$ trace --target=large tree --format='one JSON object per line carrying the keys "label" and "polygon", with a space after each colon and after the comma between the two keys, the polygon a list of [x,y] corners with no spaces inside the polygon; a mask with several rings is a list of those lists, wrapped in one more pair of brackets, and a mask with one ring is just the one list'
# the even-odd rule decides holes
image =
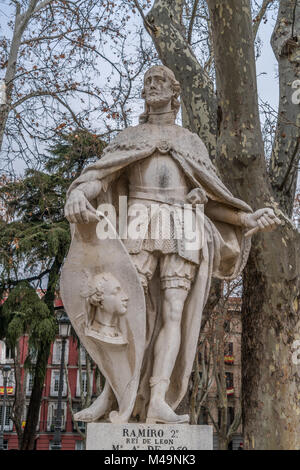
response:
{"label": "large tree", "polygon": [[155,0],[147,16],[136,0],[135,5],[141,11],[145,26],[152,38],[162,62],[173,70],[182,87],[182,97],[190,128],[199,134],[206,144],[215,160],[224,181],[235,195],[249,203],[255,209],[267,206],[272,207],[282,220],[282,225],[275,232],[260,234],[253,237],[253,246],[244,275],[244,288],[242,309],[243,323],[242,363],[243,383],[243,418],[246,447],[250,449],[299,449],[299,409],[300,378],[292,362],[293,343],[300,336],[299,306],[300,280],[300,235],[290,220],[295,198],[299,152],[300,129],[299,106],[292,97],[299,78],[300,28],[300,6],[298,0],[280,0],[278,7],[278,18],[272,39],[272,43],[278,62],[280,85],[280,101],[277,129],[270,166],[267,165],[262,135],[258,103],[254,40],[259,24],[271,1],[263,1],[253,23],[250,0],[207,0],[215,68],[216,94],[212,82],[198,60],[191,46],[189,32],[197,13],[197,7],[205,2],[194,1],[187,28],[183,13],[187,3],[182,0]]}

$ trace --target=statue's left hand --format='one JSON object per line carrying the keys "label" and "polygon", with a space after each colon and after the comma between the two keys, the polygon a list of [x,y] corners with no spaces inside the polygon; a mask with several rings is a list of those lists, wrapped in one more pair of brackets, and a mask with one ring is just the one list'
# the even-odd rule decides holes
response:
{"label": "statue's left hand", "polygon": [[253,234],[257,232],[257,231],[261,231],[266,232],[274,230],[278,225],[281,225],[281,221],[274,213],[273,209],[269,208],[262,208],[251,214],[243,214],[242,221],[243,226],[250,229],[247,235]]}

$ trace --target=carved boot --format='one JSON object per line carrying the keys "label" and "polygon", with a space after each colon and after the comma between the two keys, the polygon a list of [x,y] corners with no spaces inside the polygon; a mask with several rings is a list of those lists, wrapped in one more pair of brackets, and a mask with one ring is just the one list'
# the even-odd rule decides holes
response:
{"label": "carved boot", "polygon": [[106,383],[103,391],[99,397],[95,401],[92,405],[76,413],[74,416],[75,421],[94,422],[101,418],[105,413],[112,409],[112,405],[114,400],[114,396],[110,386]]}
{"label": "carved boot", "polygon": [[177,415],[172,409],[165,401],[165,396],[169,386],[170,381],[168,378],[156,377],[150,377],[151,396],[147,416],[146,423],[149,424],[161,423],[168,424],[172,424],[189,423],[189,415]]}

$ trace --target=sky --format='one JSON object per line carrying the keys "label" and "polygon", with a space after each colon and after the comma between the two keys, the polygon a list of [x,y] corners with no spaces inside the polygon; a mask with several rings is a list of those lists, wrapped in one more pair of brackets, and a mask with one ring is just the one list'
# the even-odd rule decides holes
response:
{"label": "sky", "polygon": [[263,42],[262,52],[256,63],[257,71],[258,94],[263,101],[267,101],[273,108],[277,109],[279,100],[279,87],[277,75],[278,74],[277,67],[277,62],[270,44],[270,40],[274,27],[274,21],[270,18],[267,24],[262,25],[258,33]]}
{"label": "sky", "polygon": [[[268,19],[267,24],[261,23],[258,34],[262,42],[261,50],[261,54],[256,63],[257,69],[257,80],[259,97],[263,102],[267,102],[277,111],[279,97],[277,71],[277,63],[270,44],[270,40],[276,19],[273,13],[268,14]],[[13,13],[14,9],[10,0],[0,0],[0,25],[1,27],[0,34],[8,33],[8,29],[6,25],[9,16]],[[138,124],[138,117],[143,107],[142,100],[140,105],[137,105],[137,109],[133,109],[133,125]],[[22,169],[23,163],[19,162],[18,174]],[[4,75],[4,70],[0,70],[0,80]],[[135,23],[139,20],[138,15],[135,15],[134,23]]]}

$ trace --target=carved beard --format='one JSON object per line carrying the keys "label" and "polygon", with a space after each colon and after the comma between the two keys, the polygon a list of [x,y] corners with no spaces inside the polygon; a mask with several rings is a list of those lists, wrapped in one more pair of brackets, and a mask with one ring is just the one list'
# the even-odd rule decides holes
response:
{"label": "carved beard", "polygon": [[156,104],[156,106],[165,105],[169,103],[172,99],[173,95],[171,92],[164,91],[166,92],[158,91],[154,91],[153,90],[152,95],[146,93],[145,100],[147,105],[150,106],[154,107]]}

